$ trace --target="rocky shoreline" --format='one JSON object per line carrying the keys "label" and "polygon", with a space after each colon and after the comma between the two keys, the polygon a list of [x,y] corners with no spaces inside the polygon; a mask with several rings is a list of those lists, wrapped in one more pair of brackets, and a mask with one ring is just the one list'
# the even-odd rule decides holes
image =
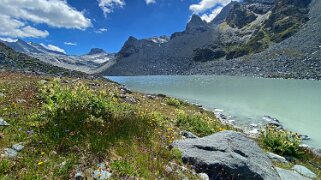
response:
{"label": "rocky shoreline", "polygon": [[[267,115],[262,117],[262,123],[258,124],[254,123],[249,124],[246,126],[242,125],[238,125],[238,124],[235,119],[231,119],[230,116],[228,116],[224,114],[224,110],[220,109],[216,109],[212,110],[202,107],[201,105],[195,104],[197,106],[202,110],[207,111],[213,111],[213,112],[218,119],[219,119],[221,123],[231,126],[236,129],[240,130],[242,132],[248,137],[252,139],[258,139],[260,134],[263,129],[264,129],[266,125],[272,125],[277,127],[278,129],[287,130],[282,124],[281,121],[273,117]],[[321,149],[302,143],[299,147],[304,148],[312,152],[315,157],[321,158]],[[307,141],[311,140],[311,136],[310,138],[309,136],[304,134],[300,134],[299,137],[300,137],[302,141]]]}
{"label": "rocky shoreline", "polygon": [[[261,131],[264,127],[266,125],[273,125],[280,129],[285,129],[284,127],[278,119],[268,116],[264,116],[262,119],[266,121],[265,125],[251,124],[250,123],[249,128],[236,125],[235,120],[230,119],[227,115],[224,114],[224,110],[218,109],[214,109],[214,113],[221,123],[231,126],[243,133],[239,133],[234,131],[223,131],[204,137],[199,137],[190,132],[186,131],[181,132],[183,140],[175,140],[172,146],[179,149],[183,155],[183,162],[192,165],[197,173],[202,175],[202,180],[208,180],[222,178],[253,179],[282,179],[280,180],[297,179],[307,180],[317,178],[317,175],[312,172],[311,170],[304,166],[296,164],[289,170],[277,167],[272,164],[272,162],[279,163],[288,166],[292,160],[271,152],[263,152],[254,140],[259,138]],[[306,149],[316,157],[321,159],[321,149],[317,149],[303,144],[299,147]],[[311,138],[305,135],[300,135],[302,140],[308,140]],[[199,105],[194,104],[203,111],[211,111]]]}

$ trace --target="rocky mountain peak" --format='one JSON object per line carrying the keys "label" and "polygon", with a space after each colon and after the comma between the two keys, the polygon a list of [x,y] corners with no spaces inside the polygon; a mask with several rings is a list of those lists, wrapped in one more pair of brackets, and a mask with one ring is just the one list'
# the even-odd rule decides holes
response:
{"label": "rocky mountain peak", "polygon": [[127,41],[128,42],[133,42],[138,41],[138,39],[132,36],[130,36]]}
{"label": "rocky mountain peak", "polygon": [[206,29],[208,28],[208,24],[204,21],[197,15],[194,14],[191,19],[187,25],[186,29],[187,31],[196,30],[201,30]]}
{"label": "rocky mountain peak", "polygon": [[88,54],[89,55],[93,55],[97,54],[106,53],[103,49],[97,48],[92,48]]}
{"label": "rocky mountain peak", "polygon": [[224,7],[223,8],[221,11],[209,24],[213,25],[217,25],[223,23],[228,15],[229,15],[229,13],[233,7],[237,2],[233,1],[232,0],[229,4]]}

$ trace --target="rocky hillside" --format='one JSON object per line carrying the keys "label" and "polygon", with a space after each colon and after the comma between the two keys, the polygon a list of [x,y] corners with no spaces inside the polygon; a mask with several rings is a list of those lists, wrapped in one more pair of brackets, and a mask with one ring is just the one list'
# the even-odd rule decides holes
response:
{"label": "rocky hillside", "polygon": [[12,49],[4,44],[0,42],[0,69],[3,70],[15,71],[26,72],[33,72],[39,74],[44,74],[63,75],[67,75],[72,74],[76,76],[77,75],[81,75],[81,73],[64,69],[50,64],[45,63],[35,58],[29,56],[25,54],[17,52]]}
{"label": "rocky hillside", "polygon": [[131,36],[118,54],[116,62],[113,66],[100,67],[100,71],[109,75],[139,75],[162,74],[217,74],[240,75],[249,75],[269,77],[307,78],[320,79],[320,37],[316,29],[320,26],[320,10],[321,2],[316,0],[286,0],[246,0],[242,3],[232,2],[224,8],[221,12],[212,22],[208,23],[204,22],[196,15],[193,16],[183,32],[174,33],[169,40],[162,43],[153,42],[148,39],[139,40]]}
{"label": "rocky hillside", "polygon": [[[320,14],[321,6],[321,1],[311,1],[309,13],[305,16],[305,19],[299,18],[299,20],[304,21],[308,18],[309,20],[303,25],[299,29],[295,28],[294,29],[290,28],[289,33],[291,29],[297,32],[291,32],[293,35],[278,43],[276,42],[270,44],[270,47],[262,52],[227,61],[222,60],[216,61],[211,61],[201,64],[197,64],[187,72],[184,74],[215,74],[238,75],[245,75],[269,77],[297,78],[302,79],[321,79],[321,37],[318,32],[321,27],[321,18]],[[305,6],[308,2],[306,1],[297,1]],[[304,12],[306,12],[306,8],[303,8]],[[291,23],[286,21],[286,16],[284,22]],[[274,37],[281,37],[283,36],[271,36]],[[281,35],[285,33],[278,33]]]}
{"label": "rocky hillside", "polygon": [[22,53],[24,53],[30,56],[38,59],[46,63],[52,64],[52,65],[72,70],[81,71],[81,72],[90,73],[95,69],[99,67],[103,64],[113,59],[115,55],[112,53],[108,53],[101,49],[95,48],[91,49],[89,53],[81,56],[70,55],[57,51],[51,50],[40,44],[30,42],[26,42],[20,39],[15,42],[10,42],[2,41],[2,42],[16,51]]}

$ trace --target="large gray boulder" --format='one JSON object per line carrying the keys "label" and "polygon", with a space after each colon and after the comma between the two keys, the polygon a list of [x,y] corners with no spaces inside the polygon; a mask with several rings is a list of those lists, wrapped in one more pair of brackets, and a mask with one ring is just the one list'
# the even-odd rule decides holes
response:
{"label": "large gray boulder", "polygon": [[208,174],[210,179],[258,179],[278,180],[280,178],[277,172],[274,168],[271,161],[267,156],[254,141],[246,137],[244,134],[232,131],[224,131],[212,135],[201,138],[180,140],[173,143],[173,147],[178,148],[182,153],[184,162],[187,163],[192,164],[197,172],[203,172]]}

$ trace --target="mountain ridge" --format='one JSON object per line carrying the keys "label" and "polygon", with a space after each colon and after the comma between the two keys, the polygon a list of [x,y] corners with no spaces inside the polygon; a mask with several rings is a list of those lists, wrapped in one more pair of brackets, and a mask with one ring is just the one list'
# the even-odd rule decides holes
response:
{"label": "mountain ridge", "polygon": [[[173,33],[169,41],[160,45],[146,43],[146,39],[138,40],[132,37],[125,43],[123,47],[130,47],[131,52],[122,57],[123,50],[119,52],[114,64],[105,68],[101,67],[99,72],[105,75],[153,75],[176,74],[204,74],[249,75],[269,77],[306,78],[308,79],[321,78],[314,73],[310,73],[307,65],[302,68],[295,68],[296,64],[302,64],[303,59],[295,59],[285,74],[282,63],[273,61],[269,62],[264,61],[258,62],[255,58],[277,45],[292,37],[299,32],[304,31],[304,27],[310,20],[310,11],[316,11],[321,10],[318,6],[308,5],[311,4],[320,4],[320,2],[308,0],[301,1],[297,0],[292,1],[286,0],[247,0],[241,3],[233,2],[225,7],[217,17],[211,23],[206,23],[196,16],[192,16],[191,20],[187,25],[185,30],[181,32]],[[287,50],[287,45],[281,45],[281,49]],[[263,68],[268,66],[268,70],[254,70]],[[242,62],[246,59],[254,64]],[[298,71],[304,69],[304,74]],[[263,59],[268,58],[265,56],[258,59]],[[313,69],[317,72],[321,72],[317,69]],[[315,57],[318,61],[321,58]],[[312,35],[316,36],[316,31]],[[287,59],[292,58],[287,55]],[[272,66],[276,63],[277,67]],[[241,61],[235,64],[235,61]],[[259,66],[262,62],[262,68]]]}
{"label": "mountain ridge", "polygon": [[0,41],[13,49],[18,52],[23,53],[38,59],[46,63],[63,68],[71,70],[79,71],[91,74],[93,70],[101,66],[101,65],[114,58],[115,54],[106,52],[102,49],[96,48],[91,49],[89,53],[80,56],[70,55],[65,54],[61,52],[48,49],[41,44],[34,43],[30,42],[26,42],[20,39],[19,38],[16,42],[12,42]]}

